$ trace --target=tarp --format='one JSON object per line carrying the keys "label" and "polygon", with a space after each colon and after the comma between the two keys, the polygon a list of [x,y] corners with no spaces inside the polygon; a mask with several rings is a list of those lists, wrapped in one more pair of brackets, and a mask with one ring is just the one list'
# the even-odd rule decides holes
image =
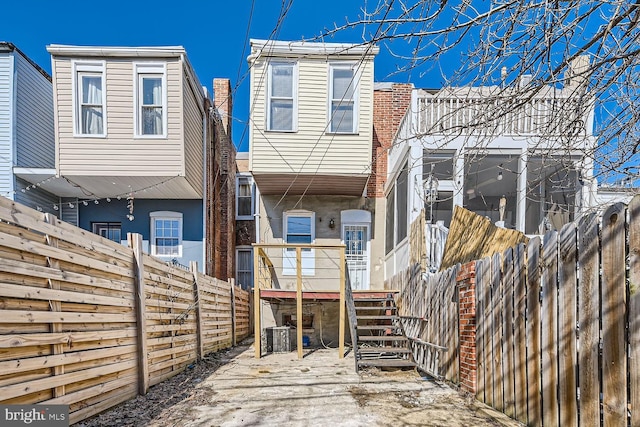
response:
{"label": "tarp", "polygon": [[519,231],[497,227],[488,219],[459,206],[455,206],[454,213],[449,230],[449,234],[446,242],[440,272],[459,263],[462,264],[483,258],[505,250],[520,243],[526,243],[529,239]]}

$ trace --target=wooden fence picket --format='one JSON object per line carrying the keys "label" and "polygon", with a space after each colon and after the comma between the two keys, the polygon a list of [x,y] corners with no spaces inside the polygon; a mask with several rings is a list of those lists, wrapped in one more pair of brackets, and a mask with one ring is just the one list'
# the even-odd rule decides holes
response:
{"label": "wooden fence picket", "polygon": [[504,411],[503,371],[503,326],[502,322],[503,310],[503,297],[501,275],[501,256],[497,252],[492,259],[492,273],[491,277],[492,287],[492,310],[493,332],[493,364],[492,368],[493,374],[493,394],[494,396],[493,407],[501,411]]}
{"label": "wooden fence picket", "polygon": [[617,427],[627,425],[626,378],[625,314],[626,293],[625,268],[621,268],[625,259],[625,207],[621,204],[616,204],[609,207],[603,215],[602,224],[602,323],[602,371],[603,417],[605,426]]}
{"label": "wooden fence picket", "polygon": [[640,196],[636,196],[632,200],[628,207],[629,219],[629,277],[630,289],[629,312],[629,357],[631,424],[633,426],[640,425]]}
{"label": "wooden fence picket", "polygon": [[527,373],[526,369],[527,365],[526,340],[526,299],[527,295],[525,271],[525,248],[524,244],[520,244],[515,247],[514,256],[514,351],[515,373],[515,388],[516,398],[515,402],[516,412],[516,418],[523,423],[527,423]]}
{"label": "wooden fence picket", "polygon": [[578,260],[580,267],[578,296],[579,339],[579,378],[580,398],[579,402],[580,420],[580,425],[586,427],[600,424],[600,392],[598,358],[599,354],[599,310],[600,304],[599,281],[599,217],[595,214],[591,214],[582,218],[578,225]]}
{"label": "wooden fence picket", "polygon": [[510,418],[515,418],[515,383],[513,337],[513,261],[513,248],[508,248],[503,255],[503,273],[502,278],[503,300],[503,340],[504,338],[503,353],[504,381],[504,411]]}
{"label": "wooden fence picket", "polygon": [[534,237],[529,242],[527,246],[527,310],[526,319],[527,323],[526,330],[527,352],[527,371],[528,385],[527,389],[528,409],[528,423],[530,426],[537,427],[542,425],[541,366],[540,362],[541,344],[541,309],[540,298],[541,292],[540,269],[539,263],[541,246],[539,237]]}
{"label": "wooden fence picket", "polygon": [[559,289],[558,296],[559,316],[558,320],[559,324],[558,348],[559,362],[559,398],[560,426],[577,427],[578,421],[576,367],[577,367],[576,296],[577,280],[576,269],[577,265],[576,230],[575,224],[569,223],[562,228],[559,235],[559,260],[558,277]]}
{"label": "wooden fence picket", "polygon": [[493,384],[494,380],[493,375],[493,318],[491,314],[493,305],[492,298],[491,265],[491,258],[486,257],[482,261],[482,271],[481,280],[483,283],[483,294],[484,304],[482,316],[484,320],[483,330],[484,344],[484,380],[486,389],[484,394],[485,402],[491,407],[494,401],[493,390]]}
{"label": "wooden fence picket", "polygon": [[541,310],[542,330],[541,339],[542,361],[542,391],[543,413],[543,426],[548,427],[558,426],[558,376],[557,353],[557,250],[557,231],[550,231],[544,237],[542,252],[543,271],[541,279],[542,299]]}
{"label": "wooden fence picket", "polygon": [[476,399],[486,403],[485,394],[485,356],[485,347],[484,340],[486,319],[483,315],[485,302],[484,297],[484,288],[485,284],[482,279],[484,266],[482,260],[477,260],[475,263],[476,283],[475,281],[476,305],[476,378],[477,384],[476,395]]}

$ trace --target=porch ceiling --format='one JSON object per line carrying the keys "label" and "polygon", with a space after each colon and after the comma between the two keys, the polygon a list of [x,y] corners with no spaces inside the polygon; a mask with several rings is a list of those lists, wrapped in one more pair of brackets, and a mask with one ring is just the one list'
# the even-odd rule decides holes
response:
{"label": "porch ceiling", "polygon": [[85,199],[115,197],[119,196],[126,197],[129,193],[133,192],[136,198],[143,199],[161,198],[172,199],[198,199],[202,197],[201,191],[192,187],[185,177],[147,176],[70,176],[59,177],[55,175],[55,170],[49,169],[22,169],[14,171],[15,175],[57,196]]}
{"label": "porch ceiling", "polygon": [[261,194],[270,195],[278,195],[286,193],[290,195],[335,195],[360,196],[364,193],[368,179],[368,175],[306,175],[284,174],[258,174],[253,176],[260,190]]}

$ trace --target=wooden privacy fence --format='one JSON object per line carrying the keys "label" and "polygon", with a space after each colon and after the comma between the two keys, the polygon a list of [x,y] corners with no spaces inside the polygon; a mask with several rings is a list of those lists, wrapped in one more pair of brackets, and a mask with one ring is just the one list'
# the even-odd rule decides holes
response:
{"label": "wooden privacy fence", "polygon": [[197,273],[195,262],[189,270],[167,264],[142,253],[142,237],[136,234],[129,234],[129,248],[58,220],[55,216],[40,213],[0,197],[0,404],[69,404],[71,424],[80,421],[146,391],[151,386],[173,376],[208,352],[231,346],[249,334],[249,294],[232,284]]}
{"label": "wooden privacy fence", "polygon": [[455,285],[457,266],[445,271],[434,275],[422,276],[421,264],[414,264],[414,266],[395,276],[384,284],[386,289],[399,289],[396,301],[401,322],[406,335],[410,339],[413,357],[420,368],[429,374],[458,383],[458,310]]}
{"label": "wooden privacy fence", "polygon": [[528,425],[535,426],[640,426],[640,196],[636,196],[628,206],[618,204],[611,206],[600,216],[591,214],[556,231],[548,232],[542,240],[538,237],[489,257],[454,268],[424,280],[419,269],[405,272],[392,280],[400,292],[401,313],[409,323],[407,330],[418,330],[425,340],[446,345],[455,341],[456,356],[452,358],[452,347],[447,350],[446,378],[475,394],[477,399]]}
{"label": "wooden privacy fence", "polygon": [[538,238],[532,239],[527,246],[520,245],[476,263],[476,298],[477,398],[527,424],[537,426],[598,426],[602,422],[607,426],[640,426],[640,214],[640,197],[636,196],[628,207],[618,204],[609,207],[601,217],[590,215],[578,222],[566,225],[558,232],[553,231],[546,234],[542,245]]}

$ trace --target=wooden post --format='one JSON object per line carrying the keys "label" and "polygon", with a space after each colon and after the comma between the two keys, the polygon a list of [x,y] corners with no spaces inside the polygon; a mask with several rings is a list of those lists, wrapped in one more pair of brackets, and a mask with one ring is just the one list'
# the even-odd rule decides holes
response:
{"label": "wooden post", "polygon": [[630,365],[628,368],[630,375],[630,393],[631,425],[640,425],[640,196],[636,195],[629,204],[628,208],[630,220],[629,223],[629,277],[630,289],[629,312],[629,359]]}
{"label": "wooden post", "polygon": [[[58,221],[57,216],[47,213],[44,216],[45,222],[53,226],[57,226]],[[50,300],[49,302],[50,308],[52,312],[58,312],[62,311],[61,302],[56,300]],[[48,267],[58,270],[60,268],[58,260],[47,256],[46,261]],[[65,395],[65,385],[54,387],[53,394],[54,397],[60,397]],[[52,354],[64,354],[64,344],[52,344]],[[46,235],[46,241],[49,246],[57,248],[58,246],[58,239],[49,235]],[[62,332],[62,324],[58,323],[51,323],[50,328],[51,332],[54,333]],[[59,290],[60,288],[60,282],[52,279],[48,279],[49,288]],[[64,374],[64,365],[60,365],[52,368],[54,376]]]}
{"label": "wooden post", "polygon": [[196,329],[197,341],[197,357],[200,361],[204,356],[204,339],[203,320],[200,301],[200,296],[198,278],[198,267],[196,261],[190,261],[190,269],[193,275],[194,279],[194,300],[196,315],[197,316],[196,323],[197,331]]}
{"label": "wooden post", "polygon": [[137,332],[138,358],[138,391],[140,395],[146,395],[149,388],[149,376],[148,355],[146,335],[146,300],[144,284],[144,265],[142,245],[142,235],[135,233],[128,233],[127,237],[130,246],[133,250],[134,259],[135,281],[136,320]]}
{"label": "wooden post", "polygon": [[340,359],[344,358],[345,330],[345,311],[346,307],[345,296],[346,276],[345,271],[345,246],[340,249],[340,298],[339,321],[339,357]]}
{"label": "wooden post", "polygon": [[236,329],[237,325],[236,314],[235,289],[235,281],[232,277],[229,280],[231,295],[231,307],[232,329],[232,345],[235,346],[237,345],[237,338]]}
{"label": "wooden post", "polygon": [[296,313],[297,319],[296,318],[297,329],[297,348],[298,358],[302,359],[303,355],[302,340],[303,317],[302,306],[302,262],[301,257],[302,251],[300,247],[296,247],[296,268],[297,282],[296,305]]}
{"label": "wooden post", "polygon": [[254,256],[254,336],[255,358],[261,358],[261,311],[260,290],[259,271],[260,267],[259,262],[259,248],[254,246],[253,252]]}

